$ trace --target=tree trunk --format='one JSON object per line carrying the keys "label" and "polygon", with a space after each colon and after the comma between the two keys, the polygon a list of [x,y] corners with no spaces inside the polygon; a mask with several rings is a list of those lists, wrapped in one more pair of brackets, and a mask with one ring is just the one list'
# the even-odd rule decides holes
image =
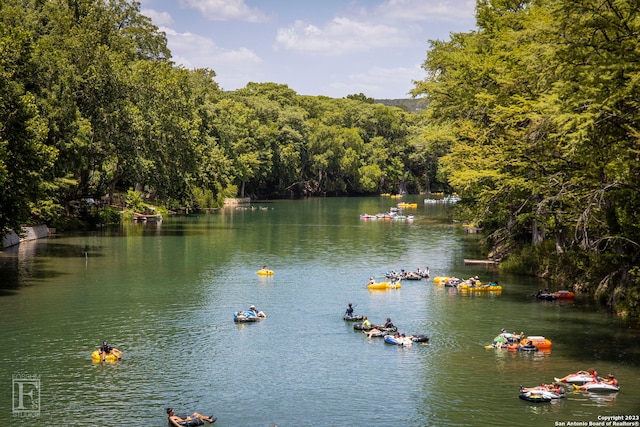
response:
{"label": "tree trunk", "polygon": [[532,226],[532,244],[535,248],[536,247],[542,244],[544,240],[545,234],[544,228],[540,227],[539,228],[538,222],[534,219]]}

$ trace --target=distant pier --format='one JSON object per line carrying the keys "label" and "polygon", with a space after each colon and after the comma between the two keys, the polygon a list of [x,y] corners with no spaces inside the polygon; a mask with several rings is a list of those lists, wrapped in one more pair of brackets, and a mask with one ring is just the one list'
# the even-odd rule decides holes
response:
{"label": "distant pier", "polygon": [[488,265],[486,266],[498,264],[495,260],[484,260],[468,259],[464,259],[464,264],[467,265]]}

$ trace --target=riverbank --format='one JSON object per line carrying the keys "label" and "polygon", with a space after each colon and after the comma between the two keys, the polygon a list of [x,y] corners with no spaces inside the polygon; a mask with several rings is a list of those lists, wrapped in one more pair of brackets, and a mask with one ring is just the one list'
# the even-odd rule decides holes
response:
{"label": "riverbank", "polygon": [[19,244],[23,241],[28,241],[46,238],[55,233],[55,229],[51,229],[42,223],[41,225],[29,226],[23,226],[20,234],[12,231],[2,237],[2,249],[11,247]]}

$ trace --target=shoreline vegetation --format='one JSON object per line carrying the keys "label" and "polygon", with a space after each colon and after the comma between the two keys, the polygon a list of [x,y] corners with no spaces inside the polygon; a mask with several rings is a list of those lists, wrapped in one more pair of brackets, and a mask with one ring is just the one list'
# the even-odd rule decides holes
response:
{"label": "shoreline vegetation", "polygon": [[236,91],[221,91],[213,69],[188,70],[173,64],[165,35],[141,12],[139,2],[86,0],[68,3],[8,0],[0,4],[0,100],[0,183],[4,184],[0,205],[0,231],[4,234],[25,224],[47,224],[60,230],[121,221],[123,209],[144,215],[149,204],[164,212],[186,213],[222,208],[226,198],[268,199],[434,192],[458,193],[455,218],[482,232],[482,247],[488,258],[500,260],[500,270],[546,278],[550,283],[595,298],[618,316],[640,322],[640,119],[637,95],[640,91],[639,4],[626,0],[613,3],[587,0],[577,9],[573,1],[478,2],[476,10],[477,31],[451,34],[448,41],[429,41],[424,67],[425,79],[414,83],[413,100],[375,100],[361,93],[339,98],[299,95],[285,84],[251,82]]}

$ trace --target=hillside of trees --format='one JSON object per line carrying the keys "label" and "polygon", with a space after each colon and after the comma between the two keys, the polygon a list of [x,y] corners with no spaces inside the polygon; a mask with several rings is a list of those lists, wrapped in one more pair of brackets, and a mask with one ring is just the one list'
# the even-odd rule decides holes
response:
{"label": "hillside of trees", "polygon": [[[273,198],[455,190],[462,198],[457,216],[484,229],[486,254],[503,260],[501,268],[548,278],[551,284],[589,294],[623,317],[640,319],[640,87],[639,5],[634,1],[556,0],[477,0],[477,31],[451,34],[449,41],[431,41],[424,64],[425,78],[414,85],[414,100],[374,100],[361,93],[340,99],[299,95],[282,83],[250,83],[236,91],[222,92],[211,69],[188,70],[173,64],[165,35],[141,12],[139,3],[125,0],[5,0],[0,3],[0,228],[3,232],[25,223],[44,223],[62,228],[83,213],[77,201],[92,198],[108,205],[120,195],[147,197],[166,208],[191,210],[221,206],[224,197]],[[108,222],[108,208],[97,213],[96,222]]]}
{"label": "hillside of trees", "polygon": [[23,222],[41,222],[60,227],[73,211],[73,203],[88,197],[110,203],[115,196],[136,188],[170,209],[183,208],[188,210],[220,206],[226,196],[263,198],[358,194],[427,190],[436,185],[441,191],[446,185],[436,181],[436,159],[424,151],[419,137],[422,117],[376,103],[360,94],[340,99],[300,96],[285,85],[273,83],[250,83],[238,91],[222,92],[215,81],[215,71],[207,69],[187,70],[172,63],[165,36],[139,11],[140,4],[123,0],[26,1],[8,0],[0,4],[0,86],[2,102],[0,106],[0,181],[4,187],[0,210],[0,229],[12,228]]}
{"label": "hillside of trees", "polygon": [[427,105],[424,99],[419,98],[415,98],[405,99],[376,99],[375,102],[384,105],[392,107],[397,107],[411,113],[418,113],[425,109]]}

